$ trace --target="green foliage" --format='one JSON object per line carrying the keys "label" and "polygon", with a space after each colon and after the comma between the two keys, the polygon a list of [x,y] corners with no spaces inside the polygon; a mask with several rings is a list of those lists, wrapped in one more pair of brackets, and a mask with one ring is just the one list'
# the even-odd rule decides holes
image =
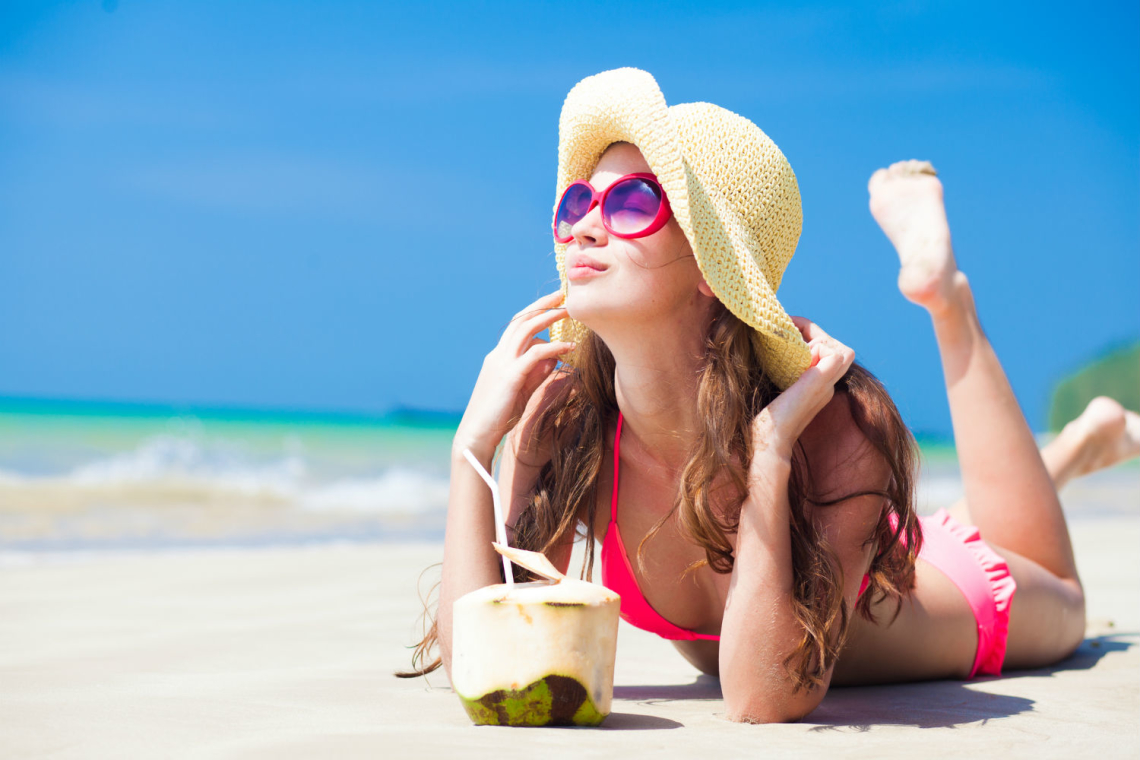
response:
{"label": "green foliage", "polygon": [[1110,351],[1059,383],[1054,389],[1049,416],[1049,429],[1058,432],[1066,423],[1079,416],[1092,398],[1102,395],[1112,397],[1128,409],[1140,412],[1140,341]]}

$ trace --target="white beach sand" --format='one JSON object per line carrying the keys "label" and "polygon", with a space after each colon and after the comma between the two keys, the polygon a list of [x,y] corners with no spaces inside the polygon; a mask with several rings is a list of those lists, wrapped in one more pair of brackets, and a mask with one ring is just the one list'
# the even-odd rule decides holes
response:
{"label": "white beach sand", "polygon": [[[1137,756],[1140,745],[1140,515],[1083,516],[1070,525],[1089,599],[1089,637],[1075,656],[1055,668],[1010,673],[1002,678],[832,690],[816,711],[798,725],[745,725],[725,721],[717,679],[701,675],[665,641],[621,622],[613,710],[601,728],[522,729],[471,725],[441,668],[425,679],[396,679],[391,672],[410,667],[410,644],[420,638],[417,578],[425,567],[442,559],[442,545],[343,544],[302,547],[4,556],[0,569],[0,758],[177,757],[513,757],[522,749],[554,756],[778,757],[837,753],[843,757],[920,757],[961,756],[1108,757]],[[435,567],[419,583],[424,595],[439,577]],[[570,569],[575,576],[582,560],[580,543]]]}

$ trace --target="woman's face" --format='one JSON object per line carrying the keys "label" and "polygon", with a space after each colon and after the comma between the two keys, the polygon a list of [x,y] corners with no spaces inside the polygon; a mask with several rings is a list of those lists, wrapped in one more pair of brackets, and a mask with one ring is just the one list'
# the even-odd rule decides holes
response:
{"label": "woman's face", "polygon": [[[569,285],[566,305],[569,315],[604,337],[611,328],[620,325],[659,325],[673,321],[699,329],[701,316],[710,305],[712,295],[699,270],[689,242],[673,216],[666,225],[648,236],[630,239],[610,235],[603,225],[600,205],[595,207],[571,228],[572,241],[567,244],[566,257]],[[620,176],[635,172],[652,172],[637,146],[619,142],[606,150],[588,182],[600,193]],[[570,272],[576,262],[597,268],[591,272]]]}

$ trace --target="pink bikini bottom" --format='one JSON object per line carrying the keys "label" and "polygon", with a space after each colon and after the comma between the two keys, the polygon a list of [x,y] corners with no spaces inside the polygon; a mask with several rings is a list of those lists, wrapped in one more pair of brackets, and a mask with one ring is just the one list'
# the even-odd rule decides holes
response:
{"label": "pink bikini bottom", "polygon": [[[1006,562],[983,541],[976,526],[963,526],[943,508],[933,514],[920,518],[923,534],[923,542],[919,556],[945,574],[961,591],[972,609],[977,624],[978,644],[975,659],[967,680],[979,675],[1000,675],[1006,649],[1010,605],[1017,587]],[[892,523],[897,523],[892,514]]]}

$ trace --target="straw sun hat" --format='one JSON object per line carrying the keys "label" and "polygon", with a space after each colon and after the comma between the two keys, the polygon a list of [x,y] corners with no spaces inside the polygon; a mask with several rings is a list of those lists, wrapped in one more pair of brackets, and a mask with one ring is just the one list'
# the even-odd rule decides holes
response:
{"label": "straw sun hat", "polygon": [[[761,129],[744,117],[710,103],[698,102],[668,106],[654,78],[646,71],[628,67],[606,71],[583,79],[569,91],[562,108],[559,127],[559,159],[555,205],[571,181],[590,178],[604,150],[612,143],[623,140],[637,146],[667,194],[673,214],[691,245],[699,268],[712,291],[729,310],[753,328],[753,340],[766,371],[781,390],[791,385],[810,364],[810,348],[775,296],[785,268],[796,247],[802,228],[801,202],[796,178],[785,156]],[[584,335],[585,326],[567,317],[550,327],[552,340],[578,340]],[[568,291],[565,266],[567,244],[554,244],[563,293]]]}

